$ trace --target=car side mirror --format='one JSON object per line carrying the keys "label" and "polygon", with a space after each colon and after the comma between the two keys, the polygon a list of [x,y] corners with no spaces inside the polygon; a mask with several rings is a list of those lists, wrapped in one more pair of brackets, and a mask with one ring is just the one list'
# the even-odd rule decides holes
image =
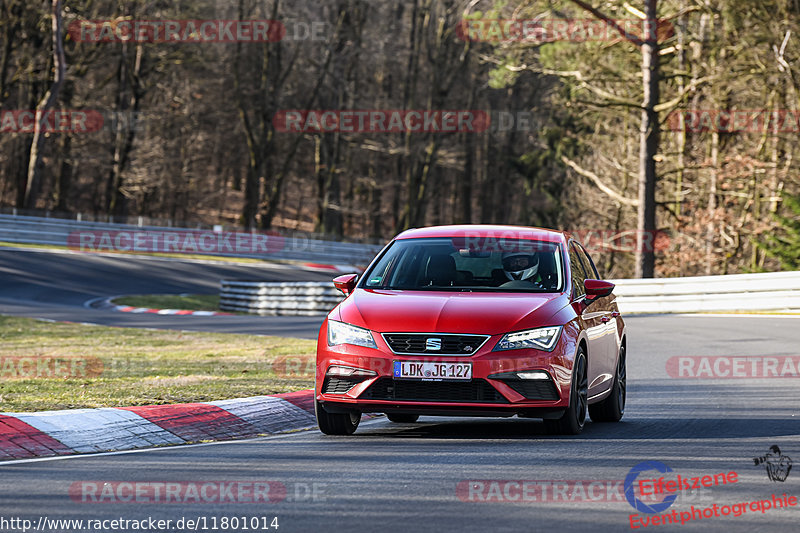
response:
{"label": "car side mirror", "polygon": [[594,300],[611,295],[615,287],[614,284],[607,281],[592,279],[586,279],[584,282],[584,286],[587,299]]}
{"label": "car side mirror", "polygon": [[350,295],[354,290],[356,286],[358,275],[356,274],[349,274],[340,276],[333,279],[334,286],[346,296]]}

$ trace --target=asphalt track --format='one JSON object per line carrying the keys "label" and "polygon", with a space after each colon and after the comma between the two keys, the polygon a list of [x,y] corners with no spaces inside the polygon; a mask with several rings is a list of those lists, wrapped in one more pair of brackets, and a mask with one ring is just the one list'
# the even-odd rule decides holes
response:
{"label": "asphalt track", "polygon": [[[800,320],[788,318],[649,316],[628,318],[629,400],[624,420],[617,424],[588,424],[581,437],[545,436],[541,422],[515,419],[423,418],[416,424],[396,425],[382,418],[365,422],[353,437],[329,437],[310,431],[254,440],[113,454],[0,464],[0,531],[22,531],[1,520],[22,517],[38,523],[39,518],[88,520],[203,519],[208,532],[225,517],[278,519],[279,531],[479,531],[629,531],[632,508],[626,500],[586,497],[574,490],[558,495],[533,491],[536,501],[474,501],[490,492],[458,493],[459,483],[477,480],[559,482],[619,482],[641,461],[661,461],[683,476],[693,477],[737,471],[738,483],[687,493],[666,512],[755,501],[785,493],[799,497],[800,473],[795,466],[784,483],[770,481],[764,468],[752,462],[775,444],[789,457],[800,458],[800,384],[797,378],[679,380],[667,376],[666,359],[679,355],[710,355],[776,356],[797,355]],[[14,314],[56,312],[72,307],[75,319],[94,313],[73,304],[91,292],[93,275],[72,272],[74,258],[62,256],[47,259],[0,252],[3,276],[0,312],[8,313],[11,300]],[[286,498],[270,503],[242,503],[248,496],[200,504],[183,492],[182,503],[86,503],[69,499],[70,486],[83,481],[157,483],[182,482],[199,486],[208,482],[275,482],[286,488]],[[682,525],[650,526],[646,531],[796,531],[800,513],[798,506],[787,510],[749,511],[738,517],[708,518]],[[190,284],[213,286],[211,279],[229,267],[193,266],[189,276],[171,273],[176,267],[141,262],[139,279],[152,278],[149,287],[173,287],[180,293]],[[128,260],[87,260],[106,278],[133,276]],[[56,305],[48,299],[59,282],[56,271],[68,281]],[[218,317],[189,329],[232,327]],[[137,281],[127,280],[111,293],[131,292]],[[514,485],[500,484],[512,496],[522,497]],[[107,524],[103,531],[122,531]],[[37,261],[46,264],[33,273]],[[37,299],[25,303],[25,293]],[[263,270],[276,277],[286,274]],[[277,531],[259,528],[248,531]]]}
{"label": "asphalt track", "polygon": [[255,265],[190,261],[167,258],[146,258],[134,256],[9,250],[0,248],[0,314],[24,316],[63,321],[87,322],[110,326],[209,331],[315,338],[322,320],[318,317],[182,316],[155,316],[147,314],[132,314],[85,308],[86,302],[94,299],[127,294],[218,294],[221,279],[251,279],[265,281],[324,281],[332,279],[333,274],[309,271],[289,265],[264,263]]}

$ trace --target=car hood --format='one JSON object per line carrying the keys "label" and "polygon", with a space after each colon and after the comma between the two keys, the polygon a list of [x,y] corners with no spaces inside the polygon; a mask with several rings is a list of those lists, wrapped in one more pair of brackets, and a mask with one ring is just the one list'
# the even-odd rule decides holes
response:
{"label": "car hood", "polygon": [[331,317],[381,333],[390,332],[422,332],[498,334],[549,325],[547,321],[559,310],[570,303],[564,294],[461,292],[391,291],[383,290],[357,289],[354,293],[338,306],[338,318],[336,311]]}

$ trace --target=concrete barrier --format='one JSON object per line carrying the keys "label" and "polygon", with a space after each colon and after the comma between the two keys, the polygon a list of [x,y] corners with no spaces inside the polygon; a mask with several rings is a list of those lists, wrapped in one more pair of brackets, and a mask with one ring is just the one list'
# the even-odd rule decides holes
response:
{"label": "concrete barrier", "polygon": [[331,282],[268,282],[223,280],[220,298],[220,308],[224,311],[244,312],[262,315],[325,315],[343,299],[342,293],[335,289]]}

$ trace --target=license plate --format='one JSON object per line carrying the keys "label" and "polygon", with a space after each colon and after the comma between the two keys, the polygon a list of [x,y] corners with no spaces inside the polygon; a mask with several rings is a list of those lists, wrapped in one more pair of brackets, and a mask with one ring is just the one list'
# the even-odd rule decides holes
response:
{"label": "license plate", "polygon": [[472,363],[432,362],[394,361],[394,370],[393,375],[395,379],[413,379],[427,381],[468,381],[472,379]]}

